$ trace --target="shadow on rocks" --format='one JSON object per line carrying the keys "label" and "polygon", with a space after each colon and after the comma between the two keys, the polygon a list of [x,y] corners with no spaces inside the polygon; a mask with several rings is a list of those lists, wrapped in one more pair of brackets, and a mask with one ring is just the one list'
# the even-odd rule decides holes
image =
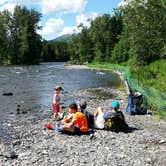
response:
{"label": "shadow on rocks", "polygon": [[135,131],[135,130],[139,130],[139,129],[134,127],[130,127],[128,126],[127,128],[119,129],[110,129],[110,131],[118,133],[120,132],[127,133],[131,133]]}
{"label": "shadow on rocks", "polygon": [[90,136],[90,140],[91,139],[93,138],[96,131],[93,129],[89,129],[88,132],[84,133],[73,133],[66,131],[61,132],[61,134],[64,134],[72,136],[76,136],[77,134],[77,136],[86,135]]}

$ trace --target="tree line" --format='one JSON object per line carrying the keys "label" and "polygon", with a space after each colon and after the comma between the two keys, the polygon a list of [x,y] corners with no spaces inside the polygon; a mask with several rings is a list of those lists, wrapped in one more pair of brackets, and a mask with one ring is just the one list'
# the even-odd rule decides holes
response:
{"label": "tree line", "polygon": [[131,65],[147,65],[157,60],[166,59],[166,26],[165,22],[166,18],[166,0],[133,0],[127,5],[114,10],[114,15],[106,14],[98,17],[94,20],[89,19],[90,25],[90,29],[82,25],[78,25],[81,30],[80,34],[74,34],[68,42],[63,41],[53,42],[42,40],[41,36],[36,31],[42,27],[37,26],[42,16],[41,14],[33,9],[29,10],[25,7],[16,6],[13,14],[6,10],[0,13],[0,64],[37,64],[41,62],[54,61],[67,61],[69,60],[74,63],[98,62],[119,63]]}
{"label": "tree line", "polygon": [[41,14],[33,9],[30,10],[25,7],[16,6],[13,13],[10,13],[7,9],[0,13],[0,48],[0,64],[11,64],[22,65],[39,64],[40,62],[55,61],[67,61],[69,58],[67,51],[68,46],[66,42],[53,42],[43,41],[41,37],[37,32],[41,27],[38,24],[42,16]]}
{"label": "tree line", "polygon": [[70,60],[76,63],[83,62],[97,62],[120,63],[126,63],[129,65],[147,65],[154,61],[162,59],[166,59],[166,23],[165,25],[166,17],[166,1],[162,0],[132,0],[128,5],[120,7],[114,11],[114,15],[105,14],[102,16],[97,17],[94,21],[90,21],[91,25],[89,29],[81,25],[83,31],[77,35],[74,35],[72,39],[69,44]]}
{"label": "tree line", "polygon": [[16,6],[14,11],[12,15],[8,10],[6,10],[0,13],[0,44],[1,42],[0,49],[0,64],[37,64],[40,60],[40,55],[39,57],[41,46],[41,37],[36,32],[36,31],[39,27],[38,26],[39,19],[40,21],[41,14],[32,9],[30,10],[24,7]]}

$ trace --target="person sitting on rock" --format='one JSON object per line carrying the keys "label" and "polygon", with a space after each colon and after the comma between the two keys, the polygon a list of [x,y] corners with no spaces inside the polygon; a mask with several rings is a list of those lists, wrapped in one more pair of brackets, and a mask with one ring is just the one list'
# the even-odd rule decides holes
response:
{"label": "person sitting on rock", "polygon": [[101,129],[105,129],[109,130],[113,129],[117,129],[119,130],[127,127],[128,126],[125,121],[124,115],[123,115],[122,111],[119,110],[119,106],[120,106],[118,101],[114,101],[111,103],[112,109],[111,111],[104,112],[103,108],[102,107],[98,107],[94,114],[94,128]]}
{"label": "person sitting on rock", "polygon": [[71,118],[64,118],[63,121],[62,119],[58,125],[57,124],[56,131],[58,131],[64,133],[71,133],[78,134],[78,135],[86,133],[88,130],[88,124],[87,120],[85,116],[82,112],[78,112],[77,110],[78,108],[76,103],[71,103],[69,106],[69,113],[73,115],[72,116]]}
{"label": "person sitting on rock", "polygon": [[78,103],[78,110],[83,113],[86,117],[88,122],[88,126],[91,127],[94,125],[94,115],[89,112],[86,110],[87,104],[86,100],[82,99],[76,103]]}
{"label": "person sitting on rock", "polygon": [[122,111],[119,110],[120,105],[118,101],[114,101],[111,103],[112,111],[105,112],[104,115],[105,122],[104,124],[104,128],[110,130],[122,130],[128,128],[128,126],[125,120],[124,113],[123,115]]}

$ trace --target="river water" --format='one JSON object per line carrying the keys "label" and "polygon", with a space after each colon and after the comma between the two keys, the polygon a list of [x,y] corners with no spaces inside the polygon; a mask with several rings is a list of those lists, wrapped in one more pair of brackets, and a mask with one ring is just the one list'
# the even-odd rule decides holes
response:
{"label": "river water", "polygon": [[[43,63],[43,64],[31,66],[20,66],[0,67],[0,124],[6,119],[10,118],[14,119],[19,116],[17,110],[19,105],[19,110],[25,110],[21,113],[28,113],[32,114],[41,109],[49,108],[52,101],[53,89],[56,85],[60,85],[64,88],[64,93],[68,94],[73,91],[77,92],[76,91],[80,89],[90,88],[97,87],[111,87],[120,85],[120,79],[118,75],[109,71],[100,72],[95,70],[83,69],[65,69],[65,63]],[[4,96],[3,93],[12,93],[12,96]]]}

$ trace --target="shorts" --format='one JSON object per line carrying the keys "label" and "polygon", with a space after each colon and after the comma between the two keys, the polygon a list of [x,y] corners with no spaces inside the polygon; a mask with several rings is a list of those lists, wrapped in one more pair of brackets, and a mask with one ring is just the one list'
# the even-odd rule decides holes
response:
{"label": "shorts", "polygon": [[60,105],[58,104],[52,104],[52,108],[54,113],[59,113],[60,111]]}

